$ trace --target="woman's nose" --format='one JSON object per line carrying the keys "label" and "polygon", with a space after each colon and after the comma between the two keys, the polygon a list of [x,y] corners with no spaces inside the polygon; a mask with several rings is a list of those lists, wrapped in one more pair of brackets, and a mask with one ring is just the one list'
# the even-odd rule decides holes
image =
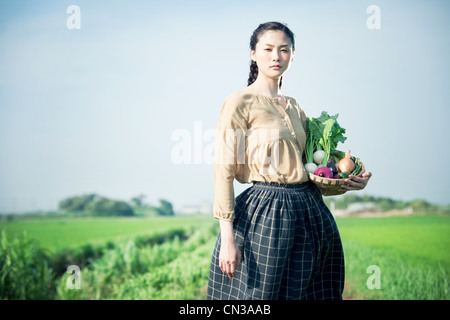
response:
{"label": "woman's nose", "polygon": [[280,57],[279,58],[279,54],[275,49],[272,53],[272,60],[275,61],[279,61]]}

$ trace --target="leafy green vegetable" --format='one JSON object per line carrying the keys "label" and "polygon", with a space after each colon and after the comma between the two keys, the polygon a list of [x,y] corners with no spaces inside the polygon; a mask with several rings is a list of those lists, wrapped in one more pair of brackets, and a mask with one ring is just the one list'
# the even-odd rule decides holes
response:
{"label": "leafy green vegetable", "polygon": [[330,154],[333,156],[335,156],[335,161],[336,163],[340,161],[339,160],[345,157],[345,152],[344,152],[340,150],[334,149],[336,150],[331,150]]}
{"label": "leafy green vegetable", "polygon": [[359,158],[357,158],[354,162],[355,166],[354,170],[349,174],[354,175],[356,176],[361,171],[362,167],[361,163]]}
{"label": "leafy green vegetable", "polygon": [[338,115],[330,116],[326,111],[322,111],[321,115],[317,118],[307,118],[307,133],[305,151],[306,161],[308,163],[313,161],[313,153],[317,150],[324,150],[326,155],[321,165],[326,166],[330,156],[331,152],[335,150],[339,142],[343,143],[347,139],[344,135],[346,130],[339,125],[337,121]]}
{"label": "leafy green vegetable", "polygon": [[354,162],[355,166],[352,172],[348,173],[340,172],[339,175],[340,178],[347,178],[351,175],[355,175],[354,176],[358,175],[362,168],[362,166],[359,158],[356,158]]}
{"label": "leafy green vegetable", "polygon": [[306,163],[313,163],[313,155],[315,151],[319,150],[323,150],[320,144],[319,145],[319,141],[321,137],[320,132],[320,128],[316,128],[319,124],[316,122],[312,122],[308,117],[307,122],[307,133],[305,151]]}

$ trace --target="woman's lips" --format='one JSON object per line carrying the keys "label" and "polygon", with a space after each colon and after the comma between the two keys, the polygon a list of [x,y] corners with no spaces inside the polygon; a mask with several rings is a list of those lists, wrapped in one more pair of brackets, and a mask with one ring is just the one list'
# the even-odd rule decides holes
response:
{"label": "woman's lips", "polygon": [[274,65],[269,68],[271,68],[275,70],[277,70],[281,68],[281,66],[279,65]]}

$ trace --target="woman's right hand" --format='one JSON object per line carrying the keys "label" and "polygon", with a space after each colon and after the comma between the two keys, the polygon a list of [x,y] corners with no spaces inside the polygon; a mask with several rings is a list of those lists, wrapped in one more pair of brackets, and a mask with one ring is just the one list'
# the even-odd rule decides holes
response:
{"label": "woman's right hand", "polygon": [[228,275],[230,279],[234,278],[236,272],[240,265],[241,261],[241,255],[240,251],[234,241],[221,242],[221,246],[219,256],[219,265],[222,271]]}
{"label": "woman's right hand", "polygon": [[231,280],[235,275],[235,273],[238,269],[240,265],[241,261],[241,254],[239,249],[236,244],[234,239],[234,235],[232,226],[232,222],[220,220],[221,234],[221,246],[219,256],[219,266],[222,271],[228,275]]}

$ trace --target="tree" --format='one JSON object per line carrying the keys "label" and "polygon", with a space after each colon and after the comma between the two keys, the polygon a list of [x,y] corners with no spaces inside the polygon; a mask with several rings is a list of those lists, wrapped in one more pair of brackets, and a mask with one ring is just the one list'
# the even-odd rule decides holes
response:
{"label": "tree", "polygon": [[68,212],[81,213],[85,213],[89,215],[96,216],[133,216],[134,214],[133,208],[127,203],[123,201],[113,200],[93,194],[88,194],[86,195],[70,197],[60,201],[59,205],[59,209]]}
{"label": "tree", "polygon": [[97,201],[90,202],[86,209],[86,213],[93,216],[133,216],[134,212],[131,206],[127,203],[123,201],[111,200],[104,198]]}
{"label": "tree", "polygon": [[410,205],[415,212],[420,211],[425,211],[429,210],[432,206],[430,203],[424,200],[420,199],[416,199],[410,203]]}
{"label": "tree", "polygon": [[141,194],[137,196],[132,198],[130,202],[134,205],[138,207],[142,207],[144,206],[144,202],[143,202],[146,197],[144,194]]}
{"label": "tree", "polygon": [[395,205],[395,201],[389,198],[382,198],[377,201],[377,205],[379,209],[385,212],[394,209]]}
{"label": "tree", "polygon": [[172,204],[168,201],[163,199],[160,199],[160,206],[161,207],[157,208],[158,212],[159,215],[166,216],[173,216],[174,214],[173,208]]}
{"label": "tree", "polygon": [[94,201],[98,201],[104,197],[101,197],[96,194],[88,194],[84,195],[71,197],[69,197],[60,201],[58,206],[60,210],[63,210],[69,212],[83,212],[89,204],[90,203]]}

